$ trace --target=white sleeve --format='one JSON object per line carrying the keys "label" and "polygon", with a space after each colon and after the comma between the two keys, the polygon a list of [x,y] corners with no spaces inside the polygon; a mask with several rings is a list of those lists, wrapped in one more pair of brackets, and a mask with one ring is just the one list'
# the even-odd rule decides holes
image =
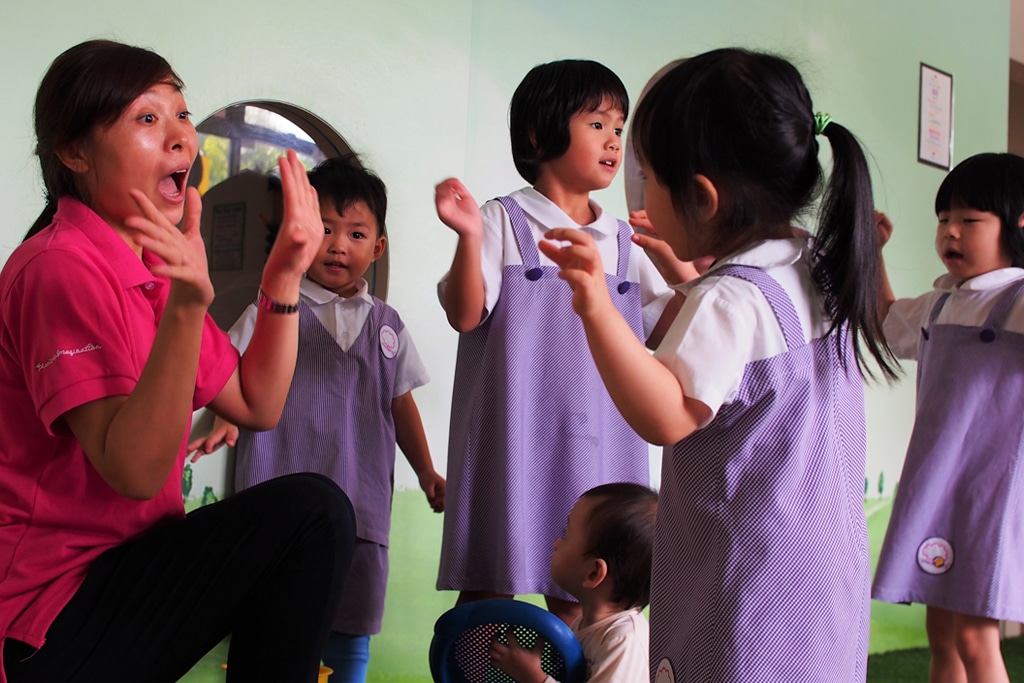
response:
{"label": "white sleeve", "polygon": [[929,316],[938,296],[935,291],[913,299],[899,299],[892,304],[883,323],[883,332],[887,343],[898,359],[918,360],[919,345],[922,328],[927,325]]}
{"label": "white sleeve", "polygon": [[731,402],[737,393],[746,366],[753,354],[755,335],[764,333],[757,329],[756,317],[742,307],[734,304],[735,298],[730,296],[730,301],[718,295],[717,288],[703,290],[698,288],[691,291],[685,303],[654,355],[661,362],[672,371],[681,385],[684,395],[704,403],[712,411],[702,427],[712,420],[722,405]]}
{"label": "white sleeve", "polygon": [[429,375],[406,327],[403,327],[399,335],[399,350],[397,356],[397,363],[394,394],[393,399],[401,396],[429,382]]}
{"label": "white sleeve", "polygon": [[230,329],[228,333],[231,342],[240,353],[244,353],[252,337],[258,310],[255,304],[250,304]]}

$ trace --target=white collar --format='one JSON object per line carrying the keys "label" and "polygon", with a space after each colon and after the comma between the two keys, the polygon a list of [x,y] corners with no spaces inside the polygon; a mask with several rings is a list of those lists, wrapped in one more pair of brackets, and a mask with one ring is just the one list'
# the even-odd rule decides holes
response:
{"label": "white collar", "polygon": [[613,216],[605,212],[593,199],[589,199],[589,205],[595,215],[595,219],[592,223],[581,226],[573,220],[557,205],[533,187],[528,187],[516,192],[514,198],[528,216],[532,218],[534,223],[548,228],[561,227],[569,227],[586,228],[607,235],[618,235],[618,220]]}
{"label": "white collar", "polygon": [[987,272],[961,282],[948,273],[943,275],[936,279],[933,285],[935,289],[944,292],[954,292],[960,290],[980,291],[998,288],[1016,280],[1024,278],[1024,269],[1016,267],[1006,267]]}
{"label": "white collar", "polygon": [[342,297],[331,291],[307,277],[303,277],[300,283],[300,294],[314,304],[326,304],[342,300],[354,301],[359,300],[373,305],[373,298],[368,292],[368,282],[363,278],[359,278],[357,282],[358,288],[356,293],[350,297]]}
{"label": "white collar", "polygon": [[810,239],[801,237],[763,240],[750,244],[715,262],[704,275],[691,281],[672,287],[682,294],[686,294],[706,278],[715,277],[718,271],[729,265],[753,266],[762,269],[769,269],[791,265],[804,258],[805,253],[810,246]]}

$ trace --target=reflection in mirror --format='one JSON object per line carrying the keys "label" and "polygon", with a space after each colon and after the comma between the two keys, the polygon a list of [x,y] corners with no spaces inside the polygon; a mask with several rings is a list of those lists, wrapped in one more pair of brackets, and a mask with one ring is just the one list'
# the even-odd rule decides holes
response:
{"label": "reflection in mirror", "polygon": [[[202,233],[207,246],[211,279],[217,294],[209,312],[222,329],[229,329],[256,295],[264,262],[280,221],[281,201],[277,162],[287,149],[294,149],[308,170],[327,158],[350,154],[352,150],[341,136],[323,120],[310,112],[286,103],[267,101],[248,101],[231,105],[215,113],[197,125],[200,153],[188,181],[203,194]],[[384,254],[365,275],[371,293],[382,299],[387,296],[388,252]]]}

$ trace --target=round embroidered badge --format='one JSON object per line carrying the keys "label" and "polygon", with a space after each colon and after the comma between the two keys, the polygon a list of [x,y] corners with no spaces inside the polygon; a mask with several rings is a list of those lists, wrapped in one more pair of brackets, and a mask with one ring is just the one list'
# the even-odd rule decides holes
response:
{"label": "round embroidered badge", "polygon": [[917,553],[917,561],[920,568],[927,573],[937,575],[947,572],[952,566],[954,559],[954,552],[951,543],[945,539],[938,537],[933,537],[925,540],[919,547]]}
{"label": "round embroidered badge", "polygon": [[380,347],[384,356],[389,359],[395,357],[399,350],[399,337],[395,330],[390,325],[383,325],[380,330],[379,335]]}
{"label": "round embroidered badge", "polygon": [[671,663],[667,658],[663,658],[658,665],[655,677],[655,683],[675,683],[674,672]]}

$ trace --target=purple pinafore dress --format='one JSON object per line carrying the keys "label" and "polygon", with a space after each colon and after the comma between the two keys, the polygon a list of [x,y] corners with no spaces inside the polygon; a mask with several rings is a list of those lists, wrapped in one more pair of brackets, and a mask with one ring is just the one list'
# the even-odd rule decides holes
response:
{"label": "purple pinafore dress", "polygon": [[[404,326],[396,311],[377,299],[356,339],[346,352],[307,305],[301,304],[299,314],[299,344],[294,375],[279,424],[272,430],[260,432],[240,430],[236,451],[235,484],[238,491],[273,478],[297,472],[315,472],[333,479],[349,497],[355,512],[357,538],[370,544],[357,544],[357,552],[388,552],[396,445],[395,429],[391,409],[396,379],[399,336]],[[347,602],[338,609],[346,633],[369,634],[380,632],[386,585],[386,559],[381,560],[385,568],[372,577],[350,573],[342,590]]]}
{"label": "purple pinafore dress", "polygon": [[927,329],[922,329],[917,378],[917,403],[915,421],[893,509],[874,580],[873,597],[883,601],[921,603],[963,614],[1024,622],[1024,572],[1019,561],[1024,544],[1024,416],[1024,335],[1001,329],[1013,303],[1024,288],[1024,281],[1012,282],[997,299],[982,328],[934,323],[948,296],[942,296],[932,310]]}
{"label": "purple pinafore dress", "polygon": [[[513,594],[537,593],[573,600],[552,581],[548,570],[553,541],[562,535],[570,508],[584,491],[603,483],[625,481],[649,485],[648,445],[629,427],[611,401],[589,351],[581,321],[571,308],[571,291],[555,266],[540,266],[539,253],[524,212],[515,201],[503,196],[500,200],[509,216],[524,263],[503,268],[501,289],[493,312],[479,327],[460,336],[454,384],[449,446],[446,508],[438,588],[442,590],[486,591]],[[619,221],[617,275],[606,275],[610,295],[639,339],[643,336],[640,286],[627,280],[631,228]]]}
{"label": "purple pinafore dress", "polygon": [[664,461],[656,534],[651,599],[651,671],[656,683],[761,681],[768,683],[817,681],[842,683],[865,680],[869,623],[869,560],[862,492],[865,462],[865,435],[862,381],[847,335],[843,333],[843,357],[839,353],[835,334],[806,343],[797,314],[785,290],[760,268],[732,265],[714,273],[750,281],[764,294],[781,326],[788,350],[781,354],[747,364],[735,401],[723,406],[711,423],[675,445]]}

